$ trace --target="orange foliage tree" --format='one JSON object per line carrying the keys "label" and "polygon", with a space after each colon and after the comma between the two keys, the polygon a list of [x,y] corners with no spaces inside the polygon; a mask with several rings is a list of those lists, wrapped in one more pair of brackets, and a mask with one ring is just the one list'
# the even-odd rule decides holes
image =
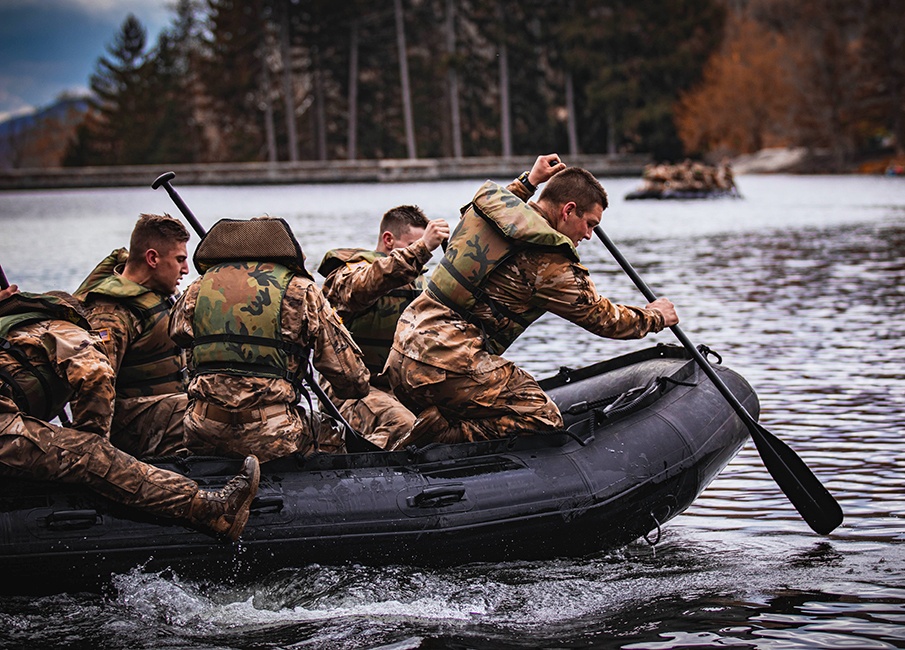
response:
{"label": "orange foliage tree", "polygon": [[704,70],[702,83],[680,97],[675,107],[675,124],[686,151],[691,154],[708,153],[715,157],[753,152],[765,147],[785,145],[789,119],[788,100],[790,87],[788,46],[784,37],[763,27],[755,20],[736,14],[729,19],[724,45],[708,62]]}

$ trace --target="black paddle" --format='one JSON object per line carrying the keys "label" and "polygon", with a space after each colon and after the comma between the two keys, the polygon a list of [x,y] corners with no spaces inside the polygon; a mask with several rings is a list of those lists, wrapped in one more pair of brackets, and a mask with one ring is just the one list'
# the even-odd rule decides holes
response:
{"label": "black paddle", "polygon": [[0,267],[0,290],[8,288],[10,285],[8,280],[1,266]]}
{"label": "black paddle", "polygon": [[[347,449],[352,452],[382,451],[382,448],[366,439],[348,423],[314,378],[309,363],[305,371],[305,380],[320,402],[333,418],[343,425],[347,433]],[[155,190],[163,186],[173,201],[188,221],[199,237],[203,238],[206,234],[205,230],[192,212],[169,182],[175,177],[175,172],[166,172],[155,179],[151,186]]]}
{"label": "black paddle", "polygon": [[[766,467],[775,481],[811,528],[819,534],[829,534],[843,521],[843,513],[841,507],[804,462],[791,448],[756,421],[733,394],[700,352],[677,325],[672,325],[670,329],[736,412],[747,428]],[[599,225],[593,230],[626,273],[650,303],[658,299]]]}

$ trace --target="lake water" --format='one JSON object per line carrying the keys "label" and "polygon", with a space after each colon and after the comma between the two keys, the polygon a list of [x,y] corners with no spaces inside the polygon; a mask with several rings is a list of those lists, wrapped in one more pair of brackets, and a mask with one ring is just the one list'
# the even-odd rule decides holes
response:
{"label": "lake water", "polygon": [[[188,582],[169,574],[118,575],[110,593],[0,599],[0,648],[425,648],[905,648],[905,178],[742,176],[738,181],[745,199],[692,202],[624,202],[621,198],[637,184],[632,179],[602,179],[612,199],[602,225],[654,291],[675,301],[687,336],[714,349],[759,391],[763,424],[795,449],[842,504],[846,522],[829,537],[814,535],[770,479],[751,442],[688,511],[665,526],[661,542],[653,547],[642,541],[615,552],[580,559],[471,565],[448,570],[312,566],[276,574],[242,590]],[[74,289],[95,262],[126,241],[139,212],[177,212],[164,192],[139,189],[0,193],[0,265],[23,290]],[[416,203],[432,217],[454,219],[480,183],[181,188],[176,187],[202,223],[267,214],[286,218],[298,234],[313,269],[329,247],[374,245],[379,215],[396,204]],[[658,342],[673,342],[668,330],[645,341],[621,342],[597,339],[556,318],[544,317],[515,344],[508,356],[541,377],[564,365],[576,367]],[[579,248],[600,292],[622,303],[643,304],[642,298],[595,239]]]}

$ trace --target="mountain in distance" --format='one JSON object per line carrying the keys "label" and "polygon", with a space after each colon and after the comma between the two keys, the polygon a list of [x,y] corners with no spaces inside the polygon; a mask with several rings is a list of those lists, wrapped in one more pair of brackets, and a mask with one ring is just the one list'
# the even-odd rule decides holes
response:
{"label": "mountain in distance", "polygon": [[14,116],[0,123],[0,169],[56,167],[60,165],[69,142],[90,106],[86,96],[62,95],[52,104],[27,114]]}

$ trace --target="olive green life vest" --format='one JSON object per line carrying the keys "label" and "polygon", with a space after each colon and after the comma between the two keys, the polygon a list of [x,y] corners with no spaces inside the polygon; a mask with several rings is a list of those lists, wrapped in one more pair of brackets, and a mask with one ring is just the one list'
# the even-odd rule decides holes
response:
{"label": "olive green life vest", "polygon": [[63,299],[56,295],[44,294],[17,293],[0,303],[0,350],[14,359],[17,365],[10,370],[0,368],[0,382],[9,386],[14,400],[20,411],[39,419],[48,421],[59,415],[66,421],[63,409],[74,393],[68,382],[56,374],[48,360],[40,363],[28,358],[24,351],[6,338],[11,330],[30,324],[50,320],[61,320],[71,322],[86,330],[91,329],[88,321]]}
{"label": "olive green life vest", "polygon": [[128,256],[128,252],[126,248],[120,248],[114,250],[93,269],[73,294],[74,297],[81,301],[85,300],[91,290],[97,286],[108,277],[116,274],[117,269],[126,263]]}
{"label": "olive green life vest", "polygon": [[[194,335],[192,357],[194,374],[222,373],[241,376],[281,378],[290,382],[301,391],[301,378],[307,369],[308,349],[283,339],[281,328],[281,309],[285,293],[294,273],[284,266],[270,262],[250,262],[223,262],[211,267],[201,277],[192,323]],[[299,360],[297,372],[291,372],[288,362],[293,357]]]}
{"label": "olive green life vest", "polygon": [[139,334],[124,354],[116,380],[116,393],[118,397],[135,397],[183,392],[185,388],[183,375],[184,361],[183,351],[169,337],[169,315],[174,302],[171,297],[165,297],[143,286],[118,275],[109,275],[87,290],[85,299],[89,304],[93,295],[111,296],[129,309],[137,317]]}
{"label": "olive green life vest", "polygon": [[[390,351],[399,317],[412,301],[426,289],[427,281],[422,273],[411,284],[393,290],[382,296],[366,310],[353,314],[341,313],[345,325],[362,351],[364,362],[374,380],[382,371]],[[364,261],[370,264],[388,255],[377,251],[347,248],[328,251],[318,270],[322,274],[326,276],[343,264],[352,264]]]}
{"label": "olive green life vest", "polygon": [[[427,291],[434,298],[480,329],[483,333],[485,348],[493,354],[502,354],[521,333],[544,313],[543,309],[534,307],[517,314],[483,292],[483,286],[494,271],[518,252],[528,249],[557,252],[574,261],[578,261],[577,251],[572,241],[552,227],[541,215],[505,188],[487,181],[475,195],[473,201],[462,209],[462,216],[450,239],[445,255],[431,276]],[[479,302],[491,308],[492,320],[476,317],[474,308]]]}

